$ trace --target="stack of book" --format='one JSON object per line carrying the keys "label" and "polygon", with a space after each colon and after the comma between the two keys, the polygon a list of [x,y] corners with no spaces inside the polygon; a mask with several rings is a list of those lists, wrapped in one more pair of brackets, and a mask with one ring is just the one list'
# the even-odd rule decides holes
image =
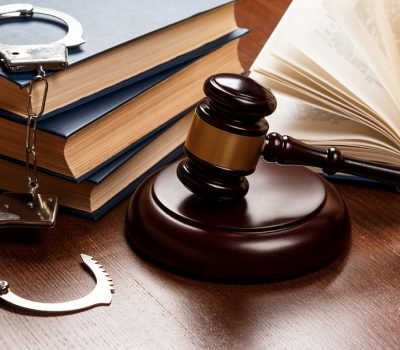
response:
{"label": "stack of book", "polygon": [[[85,43],[80,47],[69,51],[68,69],[47,74],[49,86],[45,112],[38,122],[37,147],[40,193],[58,194],[61,205],[73,212],[96,219],[132,192],[144,177],[181,154],[183,142],[190,124],[193,106],[203,97],[202,84],[208,76],[221,72],[243,72],[237,54],[238,39],[247,31],[236,27],[233,2],[226,0],[205,0],[197,2],[191,0],[169,1],[156,0],[111,2],[104,0],[94,3],[87,0],[56,3],[46,0],[41,2],[42,7],[55,8],[74,17],[83,25]],[[29,83],[33,75],[26,73],[11,73],[1,66],[0,76],[0,190],[23,192],[27,189],[25,167],[26,108]],[[42,18],[7,22],[2,31],[10,44],[51,42],[64,35],[59,24],[52,26]],[[33,111],[39,108],[41,87],[33,93]]]}

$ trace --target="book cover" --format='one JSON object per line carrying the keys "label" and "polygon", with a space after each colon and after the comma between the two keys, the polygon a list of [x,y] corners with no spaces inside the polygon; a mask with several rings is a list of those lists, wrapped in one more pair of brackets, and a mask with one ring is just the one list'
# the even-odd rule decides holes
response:
{"label": "book cover", "polygon": [[[153,74],[152,69],[159,71],[191,58],[183,56],[230,32],[236,28],[232,1],[224,0],[209,0],[198,2],[187,0],[163,1],[159,0],[147,1],[132,1],[120,0],[116,2],[101,0],[94,3],[87,0],[63,2],[45,0],[40,3],[41,7],[53,8],[75,17],[83,26],[85,43],[78,47],[69,50],[69,67],[64,70],[49,73],[48,77],[50,85],[44,117],[49,117],[61,108],[67,108],[78,101],[109,88],[130,83],[129,79],[142,74],[141,79]],[[51,21],[45,16],[35,15],[31,18],[2,18],[2,44],[36,44],[52,42],[64,36],[64,28],[60,23]],[[33,73],[11,73],[0,66],[0,81],[9,81],[0,85],[4,91],[12,91],[7,98],[0,96],[0,107],[25,118],[26,93],[21,93],[28,85]],[[1,0],[0,5],[6,4]]]}
{"label": "book cover", "polygon": [[395,192],[400,193],[400,186],[396,186],[387,184],[377,181],[363,177],[350,175],[346,174],[338,174],[332,175],[320,174],[325,178],[330,181],[334,183],[341,183],[350,185],[355,186],[360,186],[373,188],[381,190],[385,190],[391,192]]}
{"label": "book cover", "polygon": [[152,174],[157,171],[171,163],[178,158],[183,155],[183,146],[179,146],[176,148],[166,156],[136,179],[116,195],[109,200],[96,210],[92,212],[88,212],[67,207],[62,207],[62,209],[71,214],[88,218],[94,220],[98,220],[110,210],[132,194],[143,181]]}

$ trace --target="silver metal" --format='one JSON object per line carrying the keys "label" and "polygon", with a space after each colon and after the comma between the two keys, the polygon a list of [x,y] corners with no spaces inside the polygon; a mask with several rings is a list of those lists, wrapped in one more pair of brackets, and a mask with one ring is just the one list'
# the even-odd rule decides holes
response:
{"label": "silver metal", "polygon": [[33,12],[33,5],[29,4],[24,4],[20,3],[22,4],[11,4],[0,6],[0,19],[5,18],[12,17],[10,16],[15,16],[16,13],[19,13],[19,16],[32,16]]}
{"label": "silver metal", "polygon": [[[43,114],[46,102],[48,86],[44,70],[40,66],[37,74],[32,80],[28,92],[27,115],[25,146],[26,162],[25,160],[28,193],[16,193],[8,192],[0,195],[0,227],[54,227],[56,215],[58,208],[58,200],[57,196],[49,194],[41,194],[37,193],[39,185],[37,166],[36,141],[36,133],[37,119]],[[34,86],[40,81],[44,82],[44,88],[39,111],[34,111],[32,105],[32,94]]]}
{"label": "silver metal", "polygon": [[90,256],[81,253],[82,262],[88,267],[90,271],[96,279],[96,285],[92,291],[84,297],[70,301],[58,303],[47,303],[32,301],[18,296],[11,291],[7,281],[0,281],[0,298],[13,305],[26,310],[49,314],[57,314],[75,312],[102,305],[110,305],[112,299],[112,295],[115,291],[114,285],[109,275],[101,265]]}
{"label": "silver metal", "polygon": [[9,289],[9,285],[7,281],[1,280],[0,283],[0,295],[3,294],[7,293]]}
{"label": "silver metal", "polygon": [[19,72],[32,71],[39,65],[43,66],[47,70],[57,70],[67,68],[67,48],[62,44],[23,45],[6,45],[0,44],[0,59],[8,69],[14,72]]}
{"label": "silver metal", "polygon": [[58,207],[58,200],[57,196],[49,194],[15,193],[8,192],[0,194],[0,228],[13,227],[53,227],[55,224],[56,215]]}
{"label": "silver metal", "polygon": [[[36,142],[36,136],[37,120],[43,113],[45,108],[48,89],[48,83],[43,68],[40,66],[37,74],[31,81],[28,92],[27,115],[25,146],[25,150],[26,160],[25,160],[28,188],[29,192],[34,195],[39,186],[37,167]],[[39,111],[37,112],[33,110],[32,103],[32,95],[35,85],[41,81],[44,83],[44,87]]]}
{"label": "silver metal", "polygon": [[0,20],[12,17],[31,17],[35,14],[47,15],[58,19],[64,22],[68,31],[66,35],[61,39],[51,43],[36,45],[16,45],[0,44],[0,59],[5,65],[9,69],[14,72],[32,71],[41,65],[46,70],[54,70],[66,68],[67,64],[68,53],[67,48],[77,46],[85,42],[82,37],[82,26],[75,18],[63,12],[47,8],[38,7],[28,4],[14,4],[0,6]]}

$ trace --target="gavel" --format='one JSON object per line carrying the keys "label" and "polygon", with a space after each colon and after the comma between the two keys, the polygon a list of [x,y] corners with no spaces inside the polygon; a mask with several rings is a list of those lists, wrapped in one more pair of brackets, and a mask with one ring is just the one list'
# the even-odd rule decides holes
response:
{"label": "gavel", "polygon": [[185,151],[187,158],[180,163],[177,169],[178,177],[188,189],[199,196],[219,201],[237,200],[245,196],[248,190],[248,182],[245,177],[254,172],[260,156],[269,162],[276,162],[280,164],[291,164],[311,166],[321,168],[325,174],[332,175],[338,172],[351,174],[395,185],[400,185],[400,168],[343,156],[339,148],[331,147],[324,150],[309,146],[289,136],[283,136],[277,133],[266,134],[269,127],[265,117],[273,113],[277,105],[276,99],[272,92],[257,83],[249,77],[232,74],[219,74],[208,78],[204,85],[204,90],[207,97],[198,104],[192,125],[185,143]]}
{"label": "gavel", "polygon": [[400,170],[396,168],[343,156],[337,148],[331,147],[324,151],[306,145],[290,137],[268,132],[268,122],[264,119],[276,109],[277,101],[271,91],[245,76],[230,74],[218,74],[207,79],[204,85],[206,97],[198,104],[185,144],[186,159],[171,164],[147,178],[134,193],[128,207],[126,226],[127,237],[134,250],[162,266],[192,277],[233,282],[269,281],[297,276],[322,267],[346,252],[350,242],[350,221],[346,205],[333,185],[300,164],[321,167],[325,173],[345,172],[396,184],[400,184]]}

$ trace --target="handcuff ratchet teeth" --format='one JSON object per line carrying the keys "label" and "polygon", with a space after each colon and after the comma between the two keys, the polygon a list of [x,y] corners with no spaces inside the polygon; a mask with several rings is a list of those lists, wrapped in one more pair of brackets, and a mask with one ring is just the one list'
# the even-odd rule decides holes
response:
{"label": "handcuff ratchet teeth", "polygon": [[47,8],[38,7],[28,4],[9,4],[0,6],[0,20],[15,17],[29,18],[36,14],[47,15],[58,19],[64,22],[68,30],[67,34],[61,39],[52,43],[35,45],[18,45],[0,44],[0,60],[7,68],[13,72],[22,72],[35,70],[40,66],[45,70],[57,70],[65,68],[67,65],[68,52],[67,48],[77,46],[85,42],[82,37],[82,26],[75,18],[63,12]]}

